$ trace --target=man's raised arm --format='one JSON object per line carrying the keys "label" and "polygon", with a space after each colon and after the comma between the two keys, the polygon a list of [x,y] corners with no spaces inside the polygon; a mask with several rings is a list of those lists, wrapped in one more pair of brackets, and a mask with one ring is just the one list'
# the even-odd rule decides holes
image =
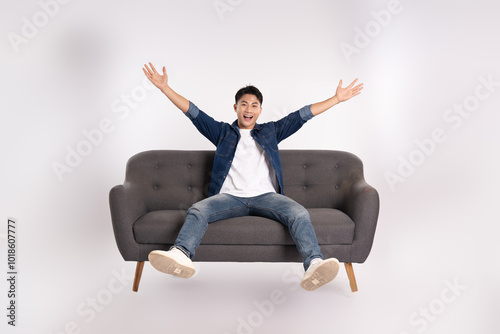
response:
{"label": "man's raised arm", "polygon": [[158,88],[165,94],[172,103],[182,111],[186,113],[189,109],[190,104],[188,100],[174,91],[168,84],[168,78],[165,67],[163,67],[163,75],[157,72],[154,66],[149,62],[150,67],[145,63],[143,70],[147,78]]}
{"label": "man's raised arm", "polygon": [[339,84],[336,91],[336,94],[332,97],[324,101],[312,104],[311,107],[311,111],[314,116],[318,115],[334,106],[339,103],[347,100],[361,93],[361,91],[363,88],[363,84],[359,84],[354,86],[358,79],[355,79],[350,85],[345,88],[342,88],[342,80],[340,80]]}

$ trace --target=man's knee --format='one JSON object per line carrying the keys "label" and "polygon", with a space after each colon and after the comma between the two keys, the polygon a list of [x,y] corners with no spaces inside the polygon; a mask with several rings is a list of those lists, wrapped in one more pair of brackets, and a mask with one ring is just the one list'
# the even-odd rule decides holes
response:
{"label": "man's knee", "polygon": [[291,199],[290,200],[290,206],[291,212],[293,215],[294,216],[303,219],[309,219],[310,221],[310,216],[308,210],[303,206],[297,202],[296,202]]}
{"label": "man's knee", "polygon": [[298,208],[295,214],[296,219],[303,222],[308,223],[310,223],[311,220],[309,212],[303,207],[299,208]]}
{"label": "man's knee", "polygon": [[278,200],[275,202],[277,206],[282,215],[293,221],[301,221],[310,222],[310,217],[309,213],[306,208],[299,203],[290,198],[283,195],[277,194],[273,194],[276,196],[270,201]]}
{"label": "man's knee", "polygon": [[187,211],[187,215],[196,218],[196,220],[201,221],[207,221],[206,208],[198,202],[198,203],[193,204]]}

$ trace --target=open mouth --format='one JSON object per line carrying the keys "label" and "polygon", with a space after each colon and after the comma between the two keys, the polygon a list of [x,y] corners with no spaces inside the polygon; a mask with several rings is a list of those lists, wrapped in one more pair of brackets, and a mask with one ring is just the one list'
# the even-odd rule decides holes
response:
{"label": "open mouth", "polygon": [[245,115],[243,116],[245,120],[250,120],[254,117],[253,116],[249,116]]}

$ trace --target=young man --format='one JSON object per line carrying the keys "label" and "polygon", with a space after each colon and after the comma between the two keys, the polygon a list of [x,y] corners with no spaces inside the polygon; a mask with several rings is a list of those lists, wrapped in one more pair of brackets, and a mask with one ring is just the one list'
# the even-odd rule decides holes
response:
{"label": "young man", "polygon": [[173,246],[169,251],[154,250],[149,255],[149,260],[153,267],[162,272],[181,277],[188,278],[194,275],[195,269],[191,261],[209,223],[233,217],[253,215],[265,217],[278,221],[287,226],[295,243],[304,260],[305,273],[300,286],[309,291],[314,290],[334,279],[339,269],[339,261],[333,257],[324,261],[308,212],[302,205],[283,195],[283,184],[281,163],[277,144],[300,129],[303,124],[313,117],[348,99],[359,94],[363,88],[362,84],[354,86],[357,79],[344,89],[340,81],[334,96],[322,102],[308,105],[278,121],[259,124],[257,120],[261,113],[263,100],[261,92],[253,86],[244,87],[236,93],[234,108],[238,119],[231,124],[216,121],[199,109],[191,102],[175,92],[169,85],[165,66],[161,75],[150,62],[143,70],[148,79],[167,96],[169,100],[185,114],[202,134],[216,146],[216,150],[209,193],[209,197],[193,205],[188,211],[185,221]]}

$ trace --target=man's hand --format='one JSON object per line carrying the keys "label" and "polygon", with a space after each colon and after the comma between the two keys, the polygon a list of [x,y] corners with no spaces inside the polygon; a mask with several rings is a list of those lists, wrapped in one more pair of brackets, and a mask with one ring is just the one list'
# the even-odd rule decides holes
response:
{"label": "man's hand", "polygon": [[355,96],[360,94],[363,88],[363,84],[359,84],[354,86],[358,79],[355,79],[350,85],[345,88],[342,88],[342,81],[341,79],[336,90],[336,95],[324,101],[312,104],[311,107],[311,111],[314,116],[318,115],[329,109],[338,103],[346,101]]}
{"label": "man's hand", "polygon": [[168,78],[165,66],[163,68],[163,75],[159,74],[154,67],[150,61],[149,63],[150,67],[145,63],[143,70],[147,78],[158,88],[162,91],[175,106],[185,113],[189,110],[190,104],[189,100],[188,100],[174,91],[168,84]]}
{"label": "man's hand", "polygon": [[355,86],[354,85],[357,81],[359,79],[355,79],[350,85],[345,88],[342,88],[342,80],[340,80],[339,84],[336,91],[336,95],[338,100],[338,102],[342,102],[348,100],[353,97],[360,94],[362,89],[363,89],[363,85],[362,83]]}
{"label": "man's hand", "polygon": [[150,67],[149,68],[147,64],[145,64],[143,70],[147,78],[158,88],[163,91],[168,87],[168,77],[167,75],[165,65],[163,68],[163,75],[159,74],[154,67],[150,61],[149,63]]}

